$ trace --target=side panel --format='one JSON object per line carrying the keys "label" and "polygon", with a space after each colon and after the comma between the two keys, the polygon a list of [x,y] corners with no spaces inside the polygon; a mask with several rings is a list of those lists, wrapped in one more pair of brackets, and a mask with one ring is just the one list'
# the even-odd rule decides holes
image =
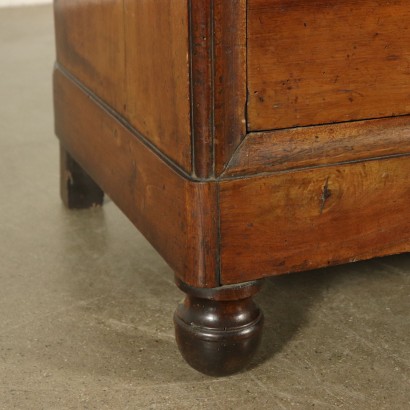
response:
{"label": "side panel", "polygon": [[127,106],[124,115],[134,127],[147,137],[164,153],[174,160],[188,172],[192,172],[190,114],[188,14],[188,0],[124,0],[125,20],[126,66],[126,74]]}
{"label": "side panel", "polygon": [[98,96],[117,111],[122,113],[126,104],[125,81],[125,52],[124,29],[124,17],[122,1],[60,0],[54,0],[54,7],[56,43],[57,61],[75,76]]}
{"label": "side panel", "polygon": [[54,72],[54,98],[56,133],[65,149],[110,197],[152,244],[175,271],[176,275],[184,282],[195,287],[214,287],[219,285],[217,233],[217,191],[215,183],[207,183],[193,182],[181,175],[142,142],[132,131],[129,126],[123,124],[108,112],[103,106],[58,69]]}
{"label": "side panel", "polygon": [[82,83],[124,118],[158,148],[187,172],[192,172],[190,120],[188,12],[188,0],[93,0],[55,0],[55,14],[58,62],[75,76]]}
{"label": "side panel", "polygon": [[230,284],[277,274],[306,270],[391,254],[410,251],[410,156],[335,166],[330,166],[222,182],[220,189],[221,227],[221,280],[223,284]]}

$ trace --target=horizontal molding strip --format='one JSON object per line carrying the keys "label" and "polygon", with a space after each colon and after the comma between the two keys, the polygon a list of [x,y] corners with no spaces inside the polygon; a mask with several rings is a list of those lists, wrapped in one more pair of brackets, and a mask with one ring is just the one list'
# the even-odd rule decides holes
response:
{"label": "horizontal molding strip", "polygon": [[237,149],[222,176],[224,178],[241,177],[264,173],[269,173],[341,163],[362,161],[382,158],[406,155],[410,154],[410,116],[402,116],[380,119],[296,128],[265,132],[250,133]]}

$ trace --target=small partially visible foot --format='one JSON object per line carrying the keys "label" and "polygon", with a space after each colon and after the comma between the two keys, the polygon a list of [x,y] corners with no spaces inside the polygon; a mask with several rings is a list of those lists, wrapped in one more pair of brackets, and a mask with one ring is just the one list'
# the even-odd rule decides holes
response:
{"label": "small partially visible foot", "polygon": [[103,204],[104,197],[104,193],[101,189],[73,158],[67,152],[60,144],[60,191],[61,197],[66,207],[70,209],[82,209],[100,206]]}

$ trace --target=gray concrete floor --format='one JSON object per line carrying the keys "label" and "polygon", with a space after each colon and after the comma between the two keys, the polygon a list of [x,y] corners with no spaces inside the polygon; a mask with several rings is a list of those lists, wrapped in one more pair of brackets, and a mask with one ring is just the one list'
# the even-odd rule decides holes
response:
{"label": "gray concrete floor", "polygon": [[72,212],[64,209],[58,196],[58,144],[53,135],[51,95],[51,73],[54,55],[52,15],[51,7],[0,10],[0,349],[0,409],[196,409],[410,409],[410,258],[409,254],[272,279],[257,298],[266,315],[266,328],[262,348],[248,371],[228,378],[214,379],[203,376],[188,367],[180,357],[173,339],[172,313],[182,295],[173,284],[173,273],[160,257],[109,200],[102,209]]}

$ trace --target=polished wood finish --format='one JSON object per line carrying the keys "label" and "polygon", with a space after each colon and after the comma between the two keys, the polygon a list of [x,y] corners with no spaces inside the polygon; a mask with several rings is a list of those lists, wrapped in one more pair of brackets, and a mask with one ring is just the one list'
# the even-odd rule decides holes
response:
{"label": "polished wood finish", "polygon": [[246,85],[246,0],[214,0],[215,57],[214,93],[215,97],[214,107],[215,127],[215,172],[217,176],[221,174],[239,144],[246,135],[246,125],[245,116],[247,92]]}
{"label": "polished wood finish", "polygon": [[307,270],[325,266],[356,261],[384,255],[405,252],[410,249],[410,227],[409,210],[410,188],[410,162],[408,157],[401,157],[310,169],[222,182],[220,188],[221,279],[224,284],[236,283],[244,278],[248,280],[276,274]]}
{"label": "polished wood finish", "polygon": [[212,22],[213,16],[213,2],[206,0],[190,0],[190,58],[191,70],[192,130],[194,142],[193,156],[194,168],[194,175],[200,178],[205,178],[214,175],[214,141],[213,108],[214,94],[213,81],[214,69],[213,67],[214,55],[213,26]]}
{"label": "polished wood finish", "polygon": [[407,1],[351,0],[248,0],[248,126],[250,130],[263,130],[392,116],[410,113],[409,95],[410,91],[409,75],[410,9]]}
{"label": "polished wood finish", "polygon": [[125,43],[123,39],[123,29],[119,29],[124,25],[123,12],[123,5],[117,1],[100,1],[97,8],[95,2],[79,0],[54,0],[54,9],[57,61],[67,69],[92,91],[108,104],[122,114],[126,103],[125,60]]}
{"label": "polished wood finish", "polygon": [[135,128],[187,172],[192,171],[191,154],[190,107],[188,45],[188,9],[186,0],[174,0],[136,1],[132,0],[95,2],[80,0],[56,0],[55,5],[57,52],[57,59],[60,65],[64,67],[131,124]]}
{"label": "polished wood finish", "polygon": [[216,0],[212,1],[204,0],[190,0],[191,18],[191,36],[192,96],[193,104],[192,109],[193,123],[195,175],[200,178],[206,178],[220,175],[230,159],[233,153],[246,134],[246,123],[245,119],[246,97],[246,0]]}
{"label": "polished wood finish", "polygon": [[181,286],[187,295],[183,302],[179,304],[174,316],[175,332],[178,346],[183,357],[192,367],[206,374],[213,376],[225,376],[238,372],[248,364],[254,355],[260,343],[263,325],[263,314],[251,297],[260,289],[260,283],[251,283],[238,286],[223,287],[201,291],[194,289],[190,290],[187,286]]}
{"label": "polished wood finish", "polygon": [[176,336],[181,353],[194,368],[211,375],[229,374],[245,366],[259,343],[263,318],[252,299],[260,284],[251,282],[268,276],[410,251],[410,131],[408,74],[410,6],[402,2],[314,0],[137,0],[55,0],[57,59],[54,75],[55,130],[62,146],[61,195],[70,208],[74,202],[87,206],[101,203],[103,189],[153,245],[175,271],[178,285],[188,296],[175,313]]}
{"label": "polished wood finish", "polygon": [[56,132],[63,146],[121,209],[153,245],[183,280],[190,285],[200,287],[215,287],[219,283],[217,263],[217,220],[212,211],[215,207],[216,200],[216,184],[195,183],[182,176],[167,163],[144,144],[129,127],[121,123],[96,100],[91,100],[89,92],[83,89],[61,71],[56,69],[54,76],[54,101],[56,117]]}
{"label": "polished wood finish", "polygon": [[236,176],[252,175],[314,166],[348,162],[406,154],[410,154],[410,115],[392,118],[336,124],[322,126],[304,127],[248,134],[246,138],[232,157],[222,177],[226,178]]}
{"label": "polished wood finish", "polygon": [[192,173],[190,113],[189,61],[188,46],[189,42],[188,25],[188,9],[186,0],[146,0],[142,1],[124,0],[124,41],[126,45],[125,81],[127,93],[127,109],[124,116],[130,123],[187,172]]}

